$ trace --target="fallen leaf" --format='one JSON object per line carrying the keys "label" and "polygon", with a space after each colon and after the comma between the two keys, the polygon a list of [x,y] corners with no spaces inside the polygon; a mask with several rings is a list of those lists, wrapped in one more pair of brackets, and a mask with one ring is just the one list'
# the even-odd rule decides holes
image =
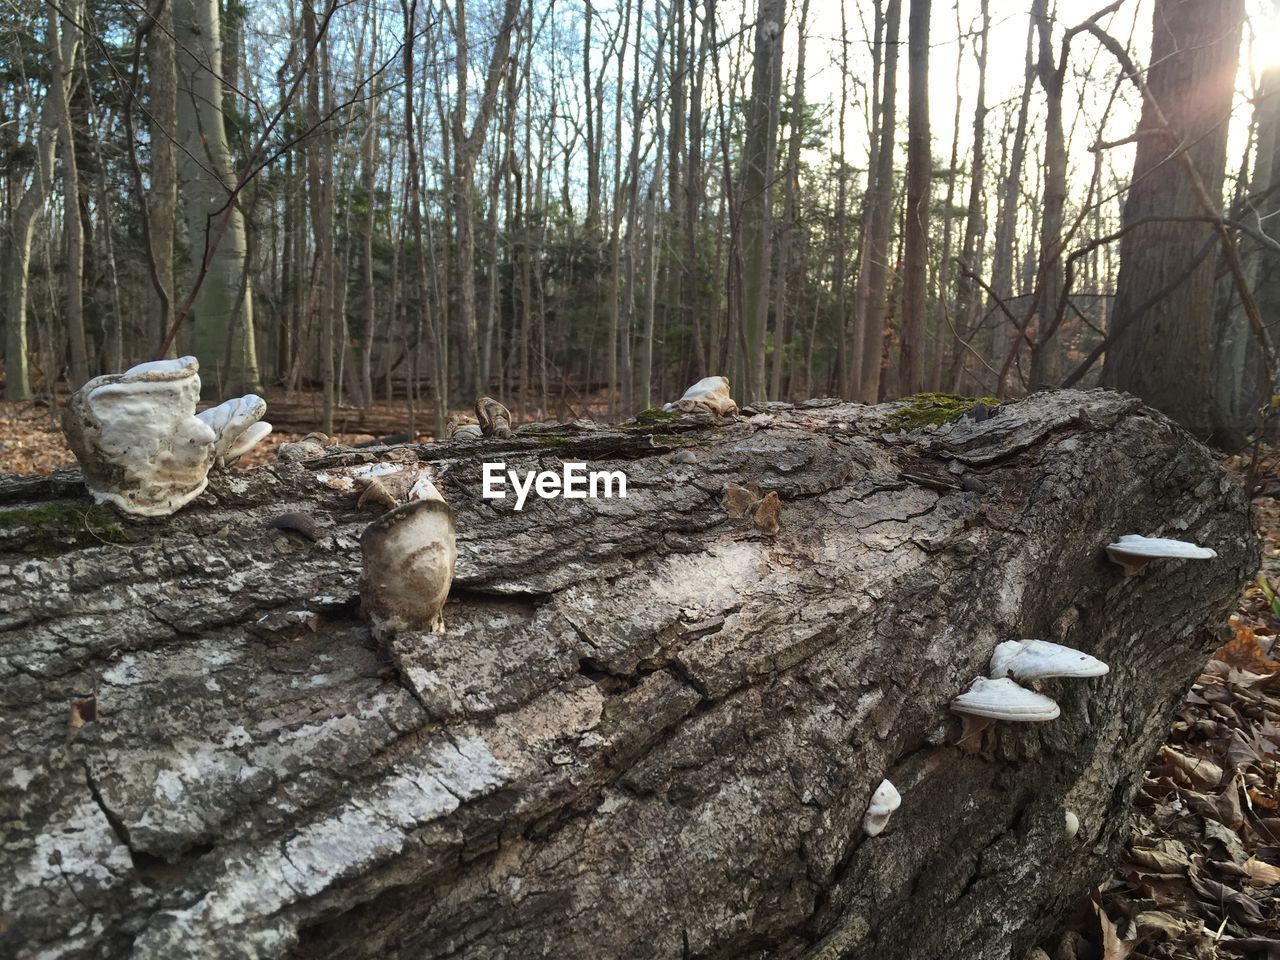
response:
{"label": "fallen leaf", "polygon": [[1252,884],[1259,886],[1265,886],[1280,885],[1280,868],[1260,860],[1255,857],[1250,857],[1240,865]]}

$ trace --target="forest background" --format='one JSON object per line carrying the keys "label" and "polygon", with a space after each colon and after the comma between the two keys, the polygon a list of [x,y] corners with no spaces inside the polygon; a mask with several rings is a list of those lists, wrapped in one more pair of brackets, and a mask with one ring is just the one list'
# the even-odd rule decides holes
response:
{"label": "forest background", "polygon": [[449,409],[487,392],[505,398],[521,419],[597,411],[618,418],[672,398],[702,375],[728,374],[740,400],[836,395],[870,402],[927,390],[1010,397],[1044,387],[1103,384],[1133,391],[1204,437],[1236,447],[1263,424],[1275,383],[1271,328],[1280,316],[1280,158],[1280,21],[1274,0],[1029,0],[757,0],[345,0],[12,0],[0,8],[0,296],[6,398],[53,397],[98,374],[164,355],[196,354],[209,399],[252,390],[280,399],[315,389],[324,430],[343,407],[400,404],[408,428],[441,431]]}

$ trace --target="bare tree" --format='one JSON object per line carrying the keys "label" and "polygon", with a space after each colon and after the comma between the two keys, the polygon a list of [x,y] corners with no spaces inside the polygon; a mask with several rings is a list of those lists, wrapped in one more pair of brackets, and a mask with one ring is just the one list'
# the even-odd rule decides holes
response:
{"label": "bare tree", "polygon": [[[46,43],[51,67],[49,93],[55,113],[62,158],[63,214],[66,265],[64,273],[64,317],[70,357],[70,376],[73,387],[83,383],[89,377],[88,354],[85,332],[83,302],[84,268],[84,242],[79,195],[79,179],[70,103],[81,19],[84,9],[83,0],[68,5],[64,16],[54,4],[47,5]],[[63,58],[62,32],[73,35],[70,58]]]}
{"label": "bare tree", "polygon": [[768,394],[773,399],[781,399],[783,370],[787,339],[788,285],[791,256],[796,229],[799,182],[800,151],[803,139],[805,107],[804,94],[806,33],[810,0],[802,0],[798,28],[798,41],[795,78],[793,84],[789,115],[789,133],[787,158],[783,172],[784,194],[784,207],[782,223],[779,230],[780,240],[777,289],[775,309],[775,329],[771,376]]}
{"label": "bare tree", "polygon": [[879,396],[884,314],[886,300],[894,188],[893,175],[893,159],[895,146],[898,43],[901,14],[901,0],[888,0],[885,16],[883,90],[880,100],[879,135],[875,142],[877,149],[868,174],[868,195],[870,199],[864,217],[868,224],[860,262],[858,286],[855,295],[855,341],[861,340],[860,376],[854,392],[862,402],[875,403]]}
{"label": "bare tree", "polygon": [[507,63],[512,33],[520,7],[519,0],[506,0],[494,40],[475,115],[468,124],[470,38],[466,0],[459,0],[452,5],[452,21],[456,50],[456,99],[452,112],[453,168],[452,172],[454,224],[456,235],[456,277],[458,320],[463,330],[466,361],[463,365],[466,390],[481,390],[475,294],[473,205],[475,165],[497,103],[497,94]]}
{"label": "bare tree", "polygon": [[772,242],[771,191],[775,162],[785,11],[785,0],[758,0],[751,92],[748,104],[742,166],[742,218],[743,282],[742,327],[738,350],[741,358],[739,368],[743,374],[742,395],[751,401],[764,399],[767,383],[765,377],[765,338],[769,305]]}
{"label": "bare tree", "polygon": [[928,98],[928,76],[930,0],[910,0],[908,53],[909,81],[909,128],[906,207],[905,215],[900,385],[902,393],[914,393],[925,389],[924,350],[928,244],[930,211],[931,149]]}

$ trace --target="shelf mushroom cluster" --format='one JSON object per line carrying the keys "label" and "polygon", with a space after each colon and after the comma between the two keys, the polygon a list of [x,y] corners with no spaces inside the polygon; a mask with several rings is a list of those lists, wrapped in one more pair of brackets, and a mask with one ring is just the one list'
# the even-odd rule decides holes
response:
{"label": "shelf mushroom cluster", "polygon": [[210,468],[222,468],[247,452],[272,431],[264,420],[266,402],[252,394],[230,400],[197,414],[201,388],[198,359],[190,356],[138,364],[122,373],[99,376],[88,381],[70,397],[62,415],[62,430],[82,469],[85,486],[98,503],[109,503],[128,514],[153,518],[170,515],[204,492]]}
{"label": "shelf mushroom cluster", "polygon": [[1107,664],[1085,653],[1063,645],[1036,639],[1008,641],[998,644],[990,662],[990,676],[976,678],[967,690],[955,698],[950,705],[951,711],[967,716],[1016,722],[1042,722],[1056,719],[1060,714],[1059,706],[1052,698],[1023,686],[1019,683],[1054,678],[1085,678],[1105,675],[1110,671]]}

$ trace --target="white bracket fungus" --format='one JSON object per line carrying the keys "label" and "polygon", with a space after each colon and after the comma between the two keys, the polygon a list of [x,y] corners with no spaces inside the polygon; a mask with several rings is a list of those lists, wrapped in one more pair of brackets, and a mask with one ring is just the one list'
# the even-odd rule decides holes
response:
{"label": "white bracket fungus", "polygon": [[1064,834],[1069,839],[1075,837],[1079,830],[1080,824],[1078,817],[1074,812],[1068,809],[1064,811]]}
{"label": "white bracket fungus", "polygon": [[884,779],[873,793],[863,820],[863,830],[869,836],[873,837],[878,835],[885,829],[892,814],[901,804],[901,797],[897,789],[888,779]]}
{"label": "white bracket fungus", "polygon": [[453,510],[437,494],[433,497],[413,500],[381,516],[367,527],[361,538],[363,565],[360,587],[362,608],[375,636],[382,640],[406,631],[443,632],[444,626],[441,612],[451,586],[457,556]]}
{"label": "white bracket fungus", "polygon": [[1153,559],[1188,559],[1207,560],[1217,557],[1216,551],[1185,541],[1167,538],[1151,538],[1134,534],[1126,534],[1106,548],[1110,560],[1123,568],[1127,576],[1137,573]]}
{"label": "white bracket fungus", "polygon": [[198,418],[210,426],[216,434],[214,449],[214,467],[224,467],[252,449],[255,445],[271,433],[272,424],[261,421],[266,412],[266,402],[258,396],[252,394],[228,400],[217,406],[197,414]]}
{"label": "white bracket fungus", "polygon": [[1059,677],[1082,678],[1102,676],[1110,672],[1107,664],[1087,654],[1066,646],[1046,641],[1033,639],[1007,641],[997,645],[990,663],[990,677],[995,678],[1009,677],[1017,681],[1027,681]]}
{"label": "white bracket fungus", "polygon": [[737,403],[731,398],[729,379],[723,376],[709,376],[690,386],[677,402],[664,404],[663,411],[688,412],[708,411],[718,416],[726,417],[738,414]]}
{"label": "white bracket fungus", "polygon": [[992,679],[980,677],[973,681],[969,689],[951,701],[950,709],[956,713],[996,720],[1019,722],[1040,722],[1056,719],[1061,713],[1055,701],[1044,695],[1027,689],[1008,678]]}
{"label": "white bracket fungus", "polygon": [[201,389],[195,356],[138,364],[123,373],[92,378],[71,396],[62,415],[62,430],[82,469],[85,485],[97,502],[112,504],[124,512],[142,516],[169,516],[199,495],[206,488],[208,471],[215,463],[222,465],[243,454],[270,431],[270,425],[258,422],[265,411],[265,403],[254,395],[229,401],[198,417],[195,412]]}

